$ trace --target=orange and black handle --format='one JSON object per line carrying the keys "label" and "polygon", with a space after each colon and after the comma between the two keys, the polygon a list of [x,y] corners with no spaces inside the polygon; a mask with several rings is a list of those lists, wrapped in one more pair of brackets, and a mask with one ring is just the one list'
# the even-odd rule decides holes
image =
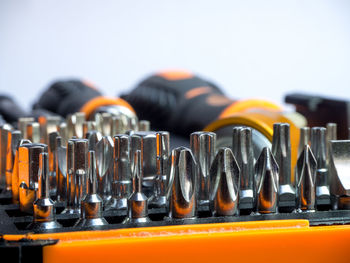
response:
{"label": "orange and black handle", "polygon": [[183,71],[165,71],[153,75],[147,78],[137,85],[135,89],[128,94],[120,96],[131,104],[140,118],[150,120],[154,129],[163,129],[186,136],[194,131],[202,130],[209,124],[215,120],[232,114],[238,112],[253,108],[260,108],[276,110],[281,110],[277,105],[261,100],[251,100],[243,101],[233,100],[229,98],[214,84],[189,72]]}
{"label": "orange and black handle", "polygon": [[57,114],[61,116],[65,117],[69,114],[80,111],[85,112],[87,119],[99,107],[115,105],[123,106],[134,112],[133,108],[125,101],[119,98],[111,98],[103,96],[101,92],[93,85],[89,81],[75,80],[63,80],[52,83],[49,87],[41,96],[37,102],[33,106],[33,110],[43,109]]}

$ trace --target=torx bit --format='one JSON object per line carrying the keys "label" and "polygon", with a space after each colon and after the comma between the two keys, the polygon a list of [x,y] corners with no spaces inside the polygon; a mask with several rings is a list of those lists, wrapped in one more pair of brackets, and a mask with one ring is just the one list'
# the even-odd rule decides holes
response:
{"label": "torx bit", "polygon": [[6,156],[8,147],[8,143],[9,137],[8,139],[9,132],[13,129],[12,126],[6,123],[0,127],[0,187],[2,187],[6,188]]}
{"label": "torx bit", "polygon": [[87,162],[88,164],[88,140],[84,139],[69,139],[67,147],[67,204],[66,209],[61,213],[66,214],[80,213],[81,199],[85,196],[86,192],[87,170],[88,172]]}
{"label": "torx bit", "polygon": [[216,134],[212,132],[195,132],[190,135],[190,144],[191,150],[195,158],[196,162],[198,166],[199,178],[199,191],[198,195],[199,205],[209,205],[209,195],[210,181],[209,172],[211,164],[215,157],[216,145]]}
{"label": "torx bit", "polygon": [[142,193],[142,168],[143,170],[142,162],[142,158],[141,151],[137,150],[134,155],[133,171],[132,175],[133,189],[133,193],[129,196],[128,201],[128,214],[127,218],[122,223],[146,223],[150,221],[148,217],[148,200],[145,194]]}
{"label": "torx bit", "polygon": [[140,120],[138,124],[138,130],[141,131],[150,131],[150,126],[151,126],[149,121],[147,120]]}
{"label": "torx bit", "polygon": [[298,159],[297,164],[298,184],[297,182],[298,196],[298,212],[311,212],[315,211],[316,207],[316,183],[315,185],[317,167],[317,163],[309,145],[304,145],[304,149],[301,153]]}
{"label": "torx bit", "polygon": [[39,164],[38,187],[38,192],[37,194],[38,198],[33,204],[33,222],[27,228],[36,231],[44,232],[62,227],[55,219],[55,211],[54,202],[50,199],[50,195],[49,191],[50,187],[49,176],[49,166],[48,153],[44,152],[40,154]]}
{"label": "torx bit", "polygon": [[340,140],[336,141],[331,141],[330,144],[330,176],[330,190],[332,197],[332,203],[333,209],[346,210],[350,210],[350,181],[349,177],[350,173],[350,140]]}
{"label": "torx bit", "polygon": [[290,127],[288,123],[275,123],[273,126],[273,131],[272,152],[277,162],[279,169],[279,180],[278,203],[279,211],[283,212],[287,211],[290,212],[294,210],[296,206],[296,193],[294,184],[292,183],[291,170],[291,154],[290,131]]}
{"label": "torx bit", "polygon": [[[12,189],[12,176],[14,163],[15,155],[17,148],[19,143],[22,138],[21,132],[17,130],[10,130],[12,131],[7,131],[7,144],[6,149],[7,147],[6,158],[6,186],[6,191],[11,191]],[[4,130],[0,132],[4,132],[6,130]]]}
{"label": "torx bit", "polygon": [[237,130],[238,134],[238,138],[236,156],[235,156],[238,164],[240,168],[240,182],[239,203],[239,207],[241,212],[245,212],[249,213],[253,211],[254,207],[255,197],[255,193],[254,168],[255,162],[252,144],[252,132],[251,128],[246,127],[242,127]]}
{"label": "torx bit", "polygon": [[89,168],[87,184],[87,193],[81,202],[81,212],[80,219],[76,222],[75,227],[91,227],[95,228],[99,226],[107,225],[108,224],[102,214],[103,203],[103,199],[97,194],[97,185],[96,162],[95,151],[89,151],[88,157],[89,159]]}
{"label": "torx bit", "polygon": [[22,212],[33,213],[33,203],[36,199],[36,194],[38,187],[38,182],[39,160],[40,154],[48,151],[47,146],[48,145],[36,143],[37,144],[31,143],[27,144],[24,144],[19,147],[18,174],[19,172],[19,197],[20,209]]}
{"label": "torx bit", "polygon": [[125,134],[119,134],[114,137],[114,174],[112,184],[112,197],[106,205],[105,208],[106,210],[113,209],[127,209],[127,199],[131,192],[131,174],[129,149],[130,145],[130,137]]}
{"label": "torx bit", "polygon": [[157,146],[157,155],[156,159],[157,167],[157,173],[154,184],[154,193],[150,200],[151,204],[156,207],[165,207],[167,202],[166,195],[166,186],[168,170],[168,165],[170,146],[170,137],[169,132],[164,131],[156,132]]}
{"label": "torx bit", "polygon": [[239,212],[238,205],[239,183],[240,171],[238,164],[230,148],[223,147],[219,149],[210,169],[210,176],[211,180],[210,187],[210,210],[214,216],[231,216],[238,215]]}
{"label": "torx bit", "polygon": [[62,142],[62,137],[58,136],[60,137],[56,137],[56,184],[57,188],[56,195],[56,200],[59,201],[66,201],[67,195],[67,147]]}
{"label": "torx bit", "polygon": [[197,201],[196,197],[197,193],[196,188],[197,182],[198,184],[197,175],[198,171],[196,162],[190,149],[183,147],[178,147],[173,150],[171,156],[171,165],[170,174],[168,182],[168,187],[169,209],[168,213],[169,219],[191,219],[196,218],[197,214]]}
{"label": "torx bit", "polygon": [[101,140],[97,143],[95,148],[97,163],[97,174],[98,188],[97,192],[106,203],[111,197],[112,191],[111,186],[112,188],[113,166],[113,158],[114,144],[112,138],[109,136],[103,136]]}
{"label": "torx bit", "polygon": [[256,182],[256,197],[257,201],[256,208],[257,213],[264,214],[277,213],[278,203],[279,176],[279,168],[277,163],[273,155],[268,147],[264,147],[257,161],[255,166]]}
{"label": "torx bit", "polygon": [[304,146],[310,144],[310,128],[308,127],[304,127],[300,128],[300,138],[298,148],[298,159],[300,155],[304,150]]}
{"label": "torx bit", "polygon": [[328,170],[326,156],[326,128],[322,127],[313,127],[311,130],[311,148],[317,162],[316,182],[316,203],[318,209],[328,209],[330,205],[330,194],[329,185]]}
{"label": "torx bit", "polygon": [[19,147],[25,144],[31,143],[29,140],[21,139],[18,143],[14,150],[15,150],[14,160],[13,164],[12,173],[11,185],[12,195],[12,199],[13,203],[18,204],[19,200],[19,187],[20,183],[19,178]]}

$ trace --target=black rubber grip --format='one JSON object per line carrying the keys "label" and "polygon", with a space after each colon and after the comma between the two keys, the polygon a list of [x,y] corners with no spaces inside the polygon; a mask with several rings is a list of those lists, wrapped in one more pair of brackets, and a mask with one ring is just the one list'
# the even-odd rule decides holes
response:
{"label": "black rubber grip", "polygon": [[[195,76],[188,78],[177,80],[170,80],[165,78],[160,75],[154,75],[144,80],[133,89],[129,94],[125,94],[120,97],[124,99],[132,105],[140,119],[145,119],[151,121],[152,129],[160,129],[183,135],[187,135],[195,131],[201,130],[211,122],[215,120],[224,109],[233,102],[227,98],[219,88],[214,84],[199,77]],[[220,100],[220,103],[211,103],[216,101]]]}
{"label": "black rubber grip", "polygon": [[79,80],[66,80],[64,81],[58,81],[52,84],[41,96],[38,101],[33,105],[33,109],[43,109],[55,113],[64,117],[71,113],[77,112],[81,109],[83,105],[92,99],[102,95],[98,90],[90,86]]}
{"label": "black rubber grip", "polygon": [[3,96],[0,96],[0,113],[6,122],[10,123],[14,123],[17,122],[18,118],[23,117],[29,115],[10,97],[5,95],[1,95]]}

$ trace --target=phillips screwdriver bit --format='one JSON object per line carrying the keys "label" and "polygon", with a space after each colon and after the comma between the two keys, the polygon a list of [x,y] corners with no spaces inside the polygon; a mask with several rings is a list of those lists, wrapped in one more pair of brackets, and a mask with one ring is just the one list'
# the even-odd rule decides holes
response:
{"label": "phillips screwdriver bit", "polygon": [[279,170],[278,165],[271,151],[268,147],[264,147],[257,161],[255,166],[256,182],[256,211],[261,214],[277,213],[278,201],[279,177]]}
{"label": "phillips screwdriver bit", "polygon": [[197,190],[196,186],[198,182],[198,174],[197,165],[192,153],[191,150],[185,147],[178,147],[173,150],[171,156],[171,165],[170,174],[168,182],[168,188],[167,195],[169,199],[169,209],[168,213],[169,219],[189,219],[196,218],[197,214]]}
{"label": "phillips screwdriver bit", "polygon": [[231,216],[238,215],[239,212],[238,205],[239,183],[240,171],[238,164],[230,148],[223,147],[219,149],[210,169],[210,176],[211,180],[210,185],[210,210],[214,216]]}
{"label": "phillips screwdriver bit", "polygon": [[216,145],[216,134],[211,132],[195,132],[190,135],[190,144],[192,152],[198,165],[199,179],[199,190],[198,197],[199,205],[209,205],[209,193],[210,183],[209,172],[212,162],[215,157]]}
{"label": "phillips screwdriver bit", "polygon": [[114,142],[110,136],[103,136],[101,140],[97,142],[95,149],[96,156],[97,162],[97,174],[98,188],[97,192],[102,199],[106,202],[111,198],[112,191],[111,186],[112,188],[113,166],[113,160]]}
{"label": "phillips screwdriver bit", "polygon": [[326,156],[327,152],[326,151],[326,128],[320,127],[313,127],[311,130],[311,148],[317,162],[316,182],[316,203],[318,209],[328,209],[330,204],[330,194],[329,185],[328,170]]}
{"label": "phillips screwdriver bit", "polygon": [[106,210],[113,209],[127,209],[127,199],[131,192],[131,177],[130,158],[130,154],[129,150],[130,146],[130,137],[125,134],[121,134],[114,136],[114,172],[112,184],[112,198],[108,202],[105,207]]}
{"label": "phillips screwdriver bit", "polygon": [[140,120],[138,124],[138,130],[141,131],[150,131],[150,122],[147,120]]}
{"label": "phillips screwdriver bit", "polygon": [[38,198],[33,204],[33,211],[34,209],[33,218],[33,222],[27,228],[36,231],[47,231],[58,228],[63,227],[55,220],[55,211],[54,202],[50,198],[49,187],[50,189],[49,174],[49,168],[48,153],[44,152],[40,154],[38,182],[38,192],[37,194]]}
{"label": "phillips screwdriver bit", "polygon": [[289,124],[285,123],[275,123],[273,127],[273,131],[272,152],[277,162],[279,169],[279,178],[278,205],[280,213],[286,211],[290,212],[294,210],[296,206],[296,194],[294,184],[292,183],[291,170],[291,155],[290,132],[290,128]]}
{"label": "phillips screwdriver bit", "polygon": [[154,184],[154,193],[149,202],[156,207],[165,207],[167,202],[166,195],[166,186],[168,170],[168,165],[170,146],[170,137],[169,132],[164,131],[156,132],[157,144],[157,160],[156,158],[157,166],[157,173]]}
{"label": "phillips screwdriver bit", "polygon": [[330,190],[332,197],[332,203],[333,209],[346,210],[350,210],[350,182],[349,178],[350,172],[350,140],[339,140],[337,141],[331,141],[330,144]]}
{"label": "phillips screwdriver bit", "polygon": [[80,219],[76,222],[75,227],[96,227],[109,224],[102,215],[103,200],[97,193],[97,185],[96,162],[95,151],[89,151],[88,156],[89,161],[88,168],[87,193],[81,202],[81,210]]}
{"label": "phillips screwdriver bit", "polygon": [[301,153],[298,159],[297,164],[298,184],[297,182],[298,196],[298,212],[311,212],[315,211],[316,207],[316,186],[315,182],[316,178],[317,164],[316,160],[311,150],[309,145],[304,145],[304,149]]}
{"label": "phillips screwdriver bit", "polygon": [[67,204],[65,210],[63,210],[62,214],[67,214],[80,213],[81,199],[85,196],[86,192],[87,173],[88,169],[87,165],[88,163],[88,140],[84,139],[69,139],[67,147]]}
{"label": "phillips screwdriver bit", "polygon": [[127,218],[122,223],[146,223],[150,221],[148,217],[148,200],[146,196],[142,192],[142,168],[143,170],[142,162],[142,158],[141,151],[137,150],[134,155],[133,171],[132,175],[133,193],[129,196],[128,201],[128,214]]}
{"label": "phillips screwdriver bit", "polygon": [[252,132],[251,128],[246,127],[242,127],[236,129],[238,139],[235,149],[237,155],[235,156],[238,164],[240,168],[240,182],[239,203],[239,207],[241,212],[249,213],[253,211],[254,207],[255,198],[254,193],[255,186],[254,175],[254,165],[255,161],[254,156],[252,144]]}
{"label": "phillips screwdriver bit", "polygon": [[56,200],[59,201],[66,201],[67,195],[67,147],[63,145],[62,141],[62,137],[58,136],[57,138],[56,136],[56,185],[57,189],[56,194]]}

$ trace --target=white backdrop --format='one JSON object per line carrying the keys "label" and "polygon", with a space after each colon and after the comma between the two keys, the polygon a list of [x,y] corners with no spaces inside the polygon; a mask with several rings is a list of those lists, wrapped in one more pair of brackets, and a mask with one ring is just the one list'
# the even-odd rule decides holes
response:
{"label": "white backdrop", "polygon": [[140,80],[149,74],[160,69],[177,68],[189,69],[219,84],[229,96],[239,98],[257,97],[270,99],[276,102],[282,102],[284,94],[293,90],[350,98],[350,1],[345,0],[313,1],[228,1],[189,0],[166,1],[162,0],[132,1],[92,1],[80,0],[72,1],[0,0],[0,91],[14,96],[27,109],[47,84],[57,78],[76,77],[88,79],[95,83],[108,95],[115,95],[134,86]]}

